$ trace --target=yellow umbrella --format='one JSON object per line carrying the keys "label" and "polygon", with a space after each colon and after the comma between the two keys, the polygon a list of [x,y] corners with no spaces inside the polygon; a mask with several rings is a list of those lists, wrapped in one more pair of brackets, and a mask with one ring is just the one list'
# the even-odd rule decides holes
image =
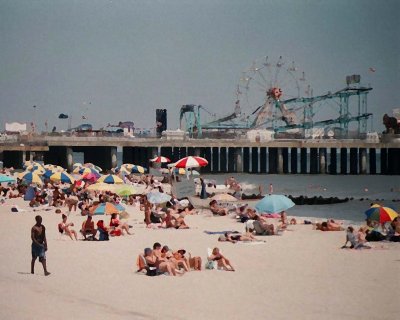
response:
{"label": "yellow umbrella", "polygon": [[97,183],[90,185],[87,189],[87,190],[98,191],[114,191],[115,189],[115,185],[111,184],[103,183]]}

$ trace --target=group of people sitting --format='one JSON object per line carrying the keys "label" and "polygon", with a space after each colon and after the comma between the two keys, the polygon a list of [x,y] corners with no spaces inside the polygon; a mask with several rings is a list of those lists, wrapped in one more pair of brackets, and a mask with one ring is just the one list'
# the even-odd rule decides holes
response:
{"label": "group of people sitting", "polygon": [[[99,220],[95,227],[95,223],[93,220],[92,215],[88,215],[85,221],[83,221],[80,231],[83,237],[83,240],[101,240],[99,241],[109,240],[109,236],[120,236],[126,234],[131,235],[130,228],[133,227],[126,223],[122,223],[118,218],[118,214],[112,214],[111,216],[109,225],[105,225],[104,220]],[[77,232],[73,229],[74,223],[67,221],[68,217],[64,214],[62,214],[62,221],[58,225],[58,229],[60,234],[64,234],[68,236],[73,240],[77,240]],[[99,239],[96,238],[97,233],[99,234]]]}
{"label": "group of people sitting", "polygon": [[[188,201],[184,202],[173,198],[165,204],[158,204],[158,205],[150,203],[146,195],[142,195],[140,198],[140,210],[144,212],[144,222],[148,228],[155,227],[167,228],[184,229],[188,229],[189,227],[185,221],[185,217],[188,215],[195,214],[196,211],[192,205]],[[186,205],[182,205],[183,202]]]}
{"label": "group of people sitting", "polygon": [[200,271],[202,268],[202,258],[197,256],[192,257],[190,254],[186,255],[186,249],[181,249],[174,251],[170,250],[166,245],[162,246],[159,242],[154,243],[152,248],[145,248],[144,253],[139,255],[137,259],[137,272],[143,272],[149,276],[154,276],[164,274],[174,276],[181,275],[192,270],[196,270]]}
{"label": "group of people sitting", "polygon": [[349,226],[346,231],[346,242],[342,248],[347,248],[347,243],[350,243],[350,248],[352,249],[371,248],[369,242],[387,241],[396,242],[400,242],[400,217],[395,217],[390,223],[386,223],[380,224],[377,222],[370,219],[366,219],[366,225],[360,227],[356,233],[352,226]]}

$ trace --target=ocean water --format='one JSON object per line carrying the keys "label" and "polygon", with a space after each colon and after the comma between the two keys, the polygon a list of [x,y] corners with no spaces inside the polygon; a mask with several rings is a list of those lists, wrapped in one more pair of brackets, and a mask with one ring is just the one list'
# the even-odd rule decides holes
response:
{"label": "ocean water", "polygon": [[[233,173],[231,174],[205,174],[204,179],[214,180],[218,184],[223,184],[228,177],[233,176],[242,186],[244,193],[249,194],[258,193],[258,186],[262,186],[264,193],[268,193],[270,183],[272,183],[275,194],[282,194],[296,196],[301,195],[311,197],[316,196],[346,198],[354,198],[346,203],[327,205],[298,205],[290,209],[287,214],[302,217],[313,217],[317,219],[328,218],[332,218],[358,224],[365,220],[364,212],[369,208],[371,203],[379,203],[393,208],[399,212],[400,208],[400,187],[400,179],[391,176],[371,175],[321,175],[281,174],[283,175],[259,174]],[[83,163],[83,153],[74,153],[74,162],[79,162]],[[118,152],[117,157],[118,165],[122,165],[122,152]]]}
{"label": "ocean water", "polygon": [[296,196],[301,195],[311,197],[316,196],[346,198],[354,198],[346,203],[327,205],[298,205],[288,210],[288,215],[292,215],[302,217],[329,218],[342,220],[346,220],[350,223],[354,223],[359,224],[365,220],[364,212],[370,207],[371,203],[377,203],[394,208],[398,213],[400,209],[400,180],[395,177],[376,175],[295,175],[289,174],[285,175],[255,174],[219,174],[215,175],[203,175],[207,179],[214,180],[218,184],[223,184],[228,177],[232,176],[241,184],[245,194],[258,193],[258,186],[262,186],[264,194],[269,192],[269,184],[272,183],[273,187],[273,194],[280,194]]}

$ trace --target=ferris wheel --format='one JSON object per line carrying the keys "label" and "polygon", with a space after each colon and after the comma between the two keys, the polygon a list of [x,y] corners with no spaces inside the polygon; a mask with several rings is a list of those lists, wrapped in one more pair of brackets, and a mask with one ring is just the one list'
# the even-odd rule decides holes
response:
{"label": "ferris wheel", "polygon": [[296,65],[294,61],[287,62],[280,56],[278,60],[273,61],[267,55],[265,57],[255,60],[250,67],[243,71],[237,86],[236,95],[236,103],[235,112],[238,116],[250,118],[254,117],[251,127],[257,128],[262,126],[269,127],[276,127],[280,125],[293,125],[308,121],[307,117],[312,117],[312,115],[307,115],[307,111],[303,103],[286,103],[302,97],[308,97],[312,96],[312,90],[305,77],[305,72],[300,70]]}

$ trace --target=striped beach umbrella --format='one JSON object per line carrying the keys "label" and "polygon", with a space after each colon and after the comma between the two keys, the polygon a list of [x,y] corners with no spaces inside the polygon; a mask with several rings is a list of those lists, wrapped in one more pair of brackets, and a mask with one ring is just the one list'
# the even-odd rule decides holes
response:
{"label": "striped beach umbrella", "polygon": [[204,158],[196,156],[188,156],[177,161],[174,165],[174,167],[179,168],[187,168],[202,167],[208,165],[208,161]]}
{"label": "striped beach umbrella", "polygon": [[128,168],[128,167],[121,165],[122,166],[118,166],[114,168],[114,172],[118,173],[129,174],[132,172],[130,171],[132,167]]}
{"label": "striped beach umbrella", "polygon": [[65,172],[57,172],[50,176],[50,180],[53,181],[67,183],[73,184],[75,181],[75,179],[69,174]]}
{"label": "striped beach umbrella", "polygon": [[94,215],[115,214],[113,213],[117,214],[125,210],[125,209],[122,205],[118,204],[114,204],[109,202],[105,202],[100,204],[95,207],[94,208],[92,212]]}
{"label": "striped beach umbrella", "polygon": [[83,164],[81,163],[74,163],[73,166],[73,168],[79,167],[83,167]]}
{"label": "striped beach umbrella", "polygon": [[30,165],[26,167],[26,170],[29,171],[38,171],[36,170],[42,171],[44,172],[45,170],[43,166],[39,164],[32,164],[34,165]]}
{"label": "striped beach umbrella", "polygon": [[152,159],[150,159],[151,162],[162,163],[168,163],[172,161],[169,158],[161,156],[158,156]]}
{"label": "striped beach umbrella", "polygon": [[368,219],[370,219],[374,221],[378,221],[379,223],[383,223],[393,221],[394,218],[398,216],[398,213],[394,210],[392,208],[374,205],[374,206],[367,210],[365,213]]}
{"label": "striped beach umbrella", "polygon": [[83,167],[77,172],[82,175],[88,174],[92,174],[96,176],[98,179],[101,175],[96,169],[92,168]]}
{"label": "striped beach umbrella", "polygon": [[44,168],[48,170],[51,170],[55,172],[62,172],[66,170],[62,167],[57,165],[50,164],[46,164],[45,166],[44,164]]}
{"label": "striped beach umbrella", "polygon": [[147,170],[147,169],[141,166],[135,165],[131,168],[130,172],[131,170],[131,173],[137,173],[144,174]]}
{"label": "striped beach umbrella", "polygon": [[108,175],[104,175],[100,177],[97,181],[99,183],[116,184],[122,184],[124,183],[122,179],[115,175],[109,174]]}
{"label": "striped beach umbrella", "polygon": [[95,165],[92,163],[87,163],[83,164],[83,167],[93,168],[99,172],[102,172],[103,171],[102,168],[98,167],[100,166]]}
{"label": "striped beach umbrella", "polygon": [[27,171],[20,173],[18,176],[18,178],[24,181],[31,183],[39,184],[40,185],[42,184],[42,180],[41,180],[40,176],[34,173],[29,171]]}
{"label": "striped beach umbrella", "polygon": [[47,179],[50,179],[51,176],[57,172],[49,169],[47,169],[42,176]]}

